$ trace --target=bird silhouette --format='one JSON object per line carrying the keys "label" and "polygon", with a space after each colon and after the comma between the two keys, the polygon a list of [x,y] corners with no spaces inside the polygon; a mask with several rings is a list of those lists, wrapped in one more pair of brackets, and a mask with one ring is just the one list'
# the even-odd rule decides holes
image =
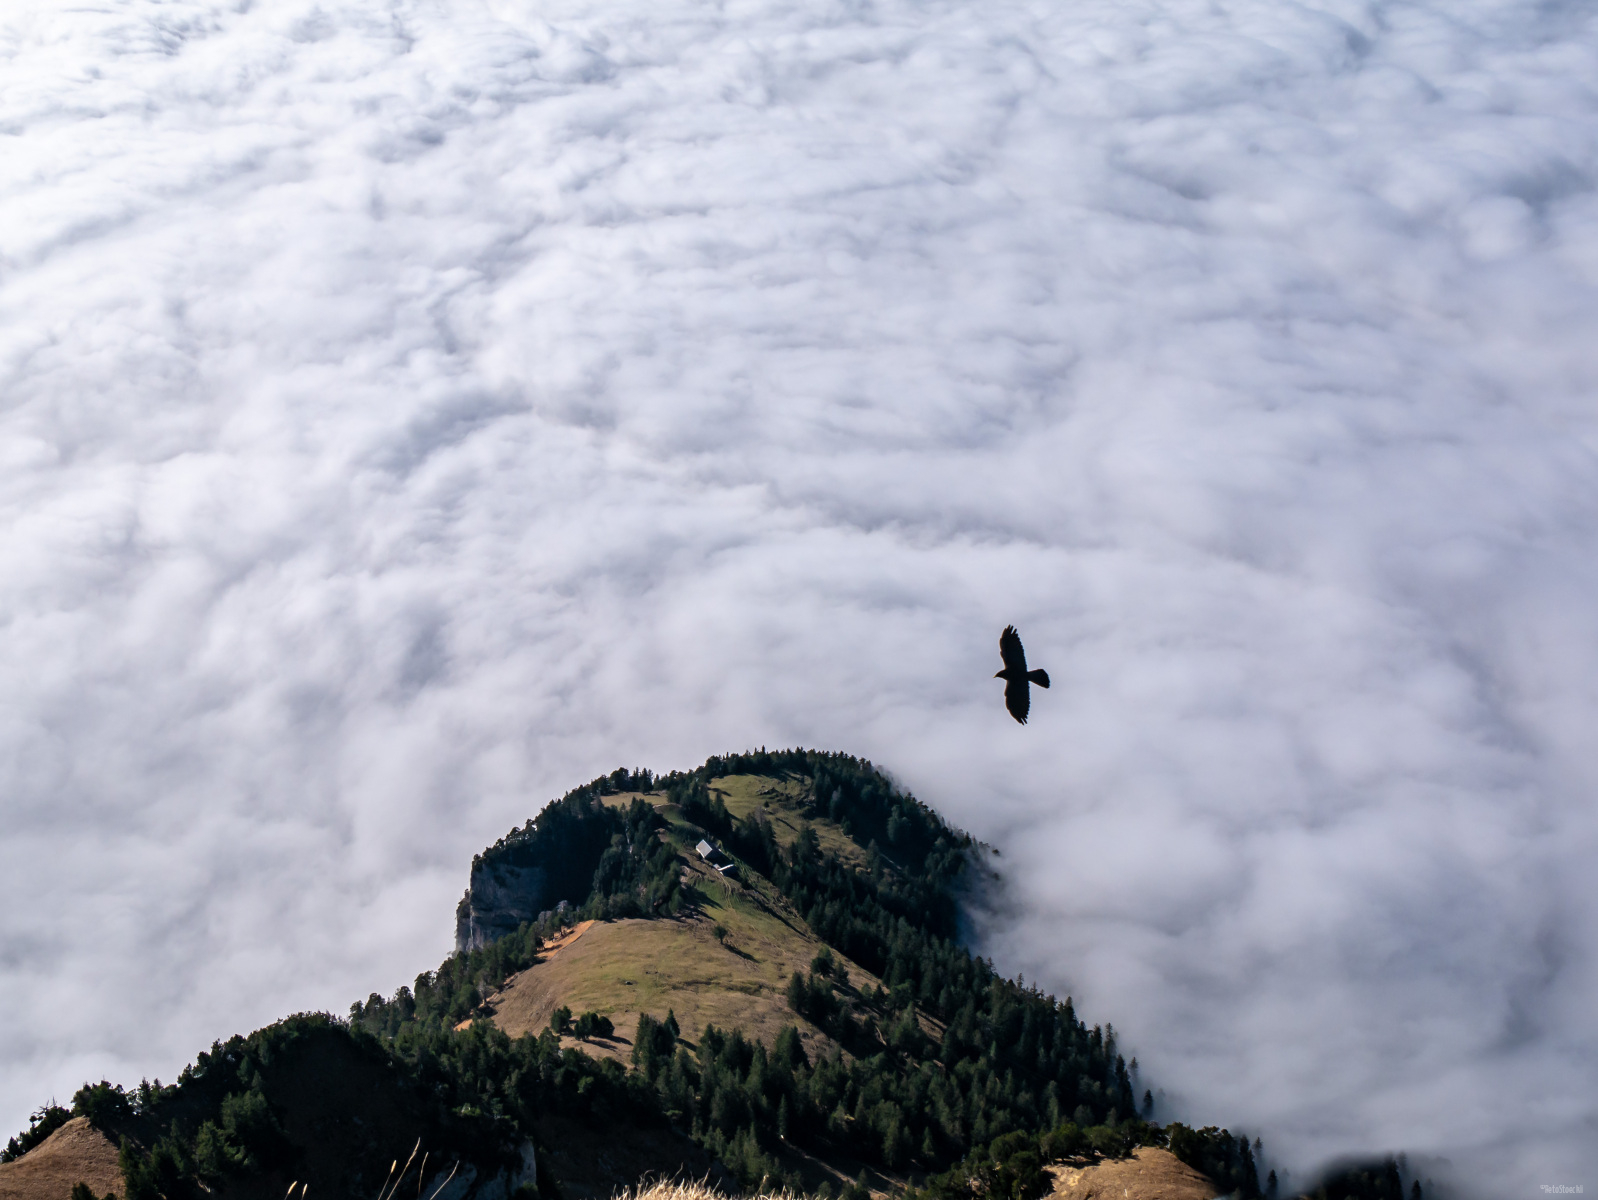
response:
{"label": "bird silhouette", "polygon": [[1051,685],[1047,672],[1041,669],[1027,670],[1024,647],[1014,626],[1006,626],[1000,637],[1000,652],[1004,667],[994,677],[1006,679],[1005,704],[1010,714],[1021,724],[1026,724],[1030,706],[1029,683],[1035,683],[1046,689]]}

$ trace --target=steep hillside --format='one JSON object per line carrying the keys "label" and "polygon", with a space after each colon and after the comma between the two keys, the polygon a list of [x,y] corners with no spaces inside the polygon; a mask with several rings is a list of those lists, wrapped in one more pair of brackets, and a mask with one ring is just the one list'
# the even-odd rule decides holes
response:
{"label": "steep hillside", "polygon": [[0,1200],[67,1200],[75,1184],[86,1183],[97,1198],[112,1195],[120,1198],[124,1190],[116,1148],[103,1132],[92,1127],[87,1119],[81,1116],[70,1119],[17,1161],[0,1162]]}
{"label": "steep hillside", "polygon": [[[505,1200],[533,1176],[532,1144],[521,1131],[485,1112],[446,1104],[426,1072],[369,1035],[321,1013],[294,1016],[245,1037],[234,1037],[201,1053],[172,1086],[146,1082],[130,1092],[106,1083],[85,1086],[74,1098],[73,1110],[88,1119],[101,1143],[125,1143],[118,1188],[125,1200],[198,1200],[205,1192],[248,1200],[282,1200],[291,1183],[315,1187],[320,1195],[376,1196],[395,1161],[405,1162],[414,1147],[412,1186],[443,1187],[440,1200],[456,1200],[470,1192],[485,1200]],[[12,1165],[23,1169],[50,1146],[48,1142]]]}
{"label": "steep hillside", "polygon": [[[627,920],[595,924],[554,957],[512,977],[482,1005],[494,1025],[513,1037],[542,1032],[561,1005],[576,1013],[595,1011],[612,1020],[616,1037],[589,1043],[589,1053],[621,1053],[628,1061],[640,1015],[670,1016],[677,1021],[684,1046],[697,1045],[707,1027],[735,1028],[770,1047],[785,1026],[797,1026],[805,1050],[812,1058],[829,1054],[837,1043],[790,1008],[785,992],[794,972],[805,972],[823,945],[804,936],[770,937],[759,921],[719,906],[706,912],[660,921]],[[880,981],[859,967],[849,967],[850,995],[853,1000],[879,987]],[[726,931],[724,941],[714,935],[717,924]]]}
{"label": "steep hillside", "polygon": [[281,1200],[287,1190],[366,1200],[383,1193],[392,1166],[416,1189],[444,1188],[437,1200],[506,1200],[516,1190],[548,1200],[598,1198],[647,1174],[712,1173],[727,1187],[781,1184],[825,1197],[920,1188],[927,1200],[1036,1200],[1050,1189],[1049,1162],[1081,1173],[1159,1146],[1244,1198],[1260,1192],[1249,1142],[1223,1131],[1148,1125],[1111,1027],[1085,1025],[1070,1004],[999,976],[958,942],[961,896],[979,848],[865,762],[834,753],[763,752],[716,758],[685,774],[620,770],[566,794],[476,857],[457,916],[459,951],[408,987],[352,1005],[348,1019],[304,1015],[211,1048],[169,1086],[84,1088],[73,1109],[114,1140],[125,1138],[123,1200]]}
{"label": "steep hillside", "polygon": [[[693,848],[710,836],[662,794],[626,793],[603,799],[608,808],[648,802],[665,819],[655,835],[675,851],[682,900],[676,916],[578,923],[575,936],[557,937],[538,953],[534,966],[511,976],[483,1002],[479,1012],[512,1037],[543,1032],[558,1007],[602,1013],[614,1023],[616,1037],[588,1042],[588,1053],[628,1058],[640,1015],[674,1016],[686,1046],[696,1046],[706,1027],[735,1028],[770,1047],[785,1026],[795,1026],[808,1056],[827,1056],[838,1044],[812,1021],[794,1011],[787,994],[794,974],[807,975],[823,951],[835,958],[834,991],[860,1013],[868,1007],[867,997],[883,986],[878,976],[827,947],[770,881],[748,869],[720,872]],[[793,844],[804,825],[802,794],[792,781],[745,776],[718,780],[709,789],[743,817],[764,807],[780,843]],[[848,843],[862,868],[867,857],[828,820],[811,823],[826,844]]]}
{"label": "steep hillside", "polygon": [[[795,751],[716,758],[694,771],[665,777],[621,770],[567,794],[477,857],[458,914],[464,951],[409,989],[356,1006],[351,1020],[401,1046],[424,1030],[486,1027],[517,1036],[537,1034],[555,1051],[578,1047],[547,1028],[561,1009],[605,1017],[609,1032],[585,1031],[585,1053],[636,1067],[670,1119],[748,1183],[773,1175],[805,1187],[868,1171],[884,1187],[944,1168],[1007,1131],[1136,1122],[1138,1104],[1110,1028],[1088,1029],[1065,1003],[1002,979],[957,943],[960,895],[975,846],[868,764],[845,756]],[[576,889],[577,863],[591,878],[586,894]],[[485,932],[516,922],[517,931],[491,940]],[[667,1015],[675,1018],[676,1035],[659,1038]]]}

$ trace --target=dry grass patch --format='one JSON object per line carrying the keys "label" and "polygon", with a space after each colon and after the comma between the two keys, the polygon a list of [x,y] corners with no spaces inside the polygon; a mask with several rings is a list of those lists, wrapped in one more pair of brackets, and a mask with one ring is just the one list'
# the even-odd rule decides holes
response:
{"label": "dry grass patch", "polygon": [[[662,1018],[673,1011],[686,1041],[696,1046],[707,1025],[742,1029],[746,1036],[771,1045],[783,1025],[796,1025],[811,1057],[828,1053],[835,1043],[787,1007],[786,986],[794,970],[804,974],[823,945],[765,880],[729,881],[691,857],[683,866],[685,881],[698,892],[697,909],[680,917],[599,922],[532,967],[510,978],[487,1002],[494,1024],[512,1037],[543,1032],[556,1008],[565,1005],[575,1014],[593,1010],[613,1020],[616,1037],[579,1044],[590,1055],[628,1060],[640,1013]],[[878,977],[835,953],[859,991],[877,987]]]}
{"label": "dry grass patch", "polygon": [[1214,1182],[1164,1149],[1140,1146],[1129,1159],[1104,1161],[1085,1167],[1050,1167],[1054,1183],[1048,1200],[1212,1200],[1221,1194]]}
{"label": "dry grass patch", "polygon": [[12,1162],[0,1164],[0,1200],[69,1200],[73,1186],[79,1182],[87,1183],[97,1197],[112,1193],[120,1198],[124,1187],[118,1163],[118,1151],[104,1134],[92,1127],[85,1117],[77,1117],[68,1121],[25,1155]]}
{"label": "dry grass patch", "polygon": [[[709,1182],[708,1178],[695,1181],[665,1180],[643,1183],[618,1193],[612,1200],[727,1200],[727,1195]],[[786,1189],[757,1193],[762,1200],[809,1200],[802,1194]]]}
{"label": "dry grass patch", "polygon": [[604,806],[615,808],[626,808],[635,800],[642,800],[650,804],[658,809],[666,803],[666,795],[662,792],[620,792],[601,795],[599,799]]}

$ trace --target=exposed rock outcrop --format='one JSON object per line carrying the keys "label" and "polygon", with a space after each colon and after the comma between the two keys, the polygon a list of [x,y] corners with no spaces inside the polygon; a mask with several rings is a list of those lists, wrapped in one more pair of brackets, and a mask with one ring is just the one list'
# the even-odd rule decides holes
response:
{"label": "exposed rock outcrop", "polygon": [[531,1141],[523,1141],[518,1167],[507,1168],[484,1180],[479,1180],[476,1168],[468,1164],[461,1170],[428,1181],[423,1190],[431,1200],[511,1200],[524,1185],[536,1185],[537,1171],[535,1149]]}
{"label": "exposed rock outcrop", "polygon": [[474,860],[469,886],[457,908],[456,949],[462,952],[481,948],[516,929],[522,923],[536,919],[545,906],[549,890],[548,871],[541,865],[518,864],[507,855],[480,856]]}

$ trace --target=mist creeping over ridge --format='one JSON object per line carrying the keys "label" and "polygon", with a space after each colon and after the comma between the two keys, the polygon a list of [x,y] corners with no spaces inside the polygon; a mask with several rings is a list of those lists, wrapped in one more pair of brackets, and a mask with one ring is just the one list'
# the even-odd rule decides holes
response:
{"label": "mist creeping over ridge", "polygon": [[[617,766],[688,767],[727,749],[802,744],[869,755],[952,821],[1001,848],[1006,906],[982,949],[1115,1027],[1173,1117],[1249,1129],[1298,1174],[1333,1154],[1392,1149],[1445,1156],[1497,1196],[1598,1180],[1598,827],[1598,461],[1598,14],[1577,2],[1405,3],[637,1],[53,4],[24,0],[0,20],[0,1107],[7,1133],[88,1078],[170,1077],[211,1039],[404,984],[445,954],[471,855],[565,789]],[[1013,621],[1053,680],[1022,729],[1003,712],[996,635]]]}

